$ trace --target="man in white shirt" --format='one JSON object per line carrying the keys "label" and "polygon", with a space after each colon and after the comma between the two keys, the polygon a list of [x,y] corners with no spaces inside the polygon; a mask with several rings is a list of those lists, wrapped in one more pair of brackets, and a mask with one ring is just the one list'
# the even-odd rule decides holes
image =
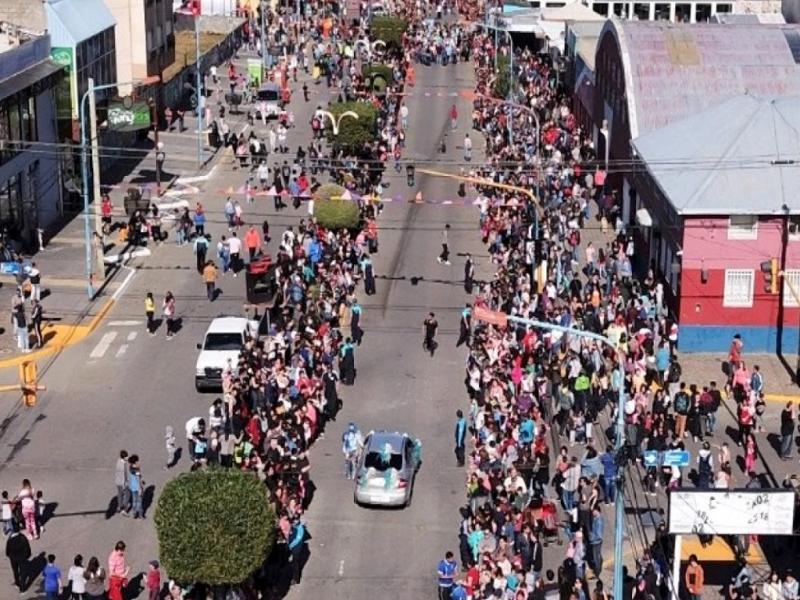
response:
{"label": "man in white shirt", "polygon": [[241,270],[241,260],[240,256],[242,245],[241,241],[237,236],[236,232],[234,230],[228,240],[228,245],[230,257],[230,264],[233,272],[233,276],[237,277],[239,270]]}
{"label": "man in white shirt", "polygon": [[269,178],[269,168],[265,160],[262,160],[259,165],[257,171],[257,175],[261,184],[262,190],[266,190],[268,186]]}

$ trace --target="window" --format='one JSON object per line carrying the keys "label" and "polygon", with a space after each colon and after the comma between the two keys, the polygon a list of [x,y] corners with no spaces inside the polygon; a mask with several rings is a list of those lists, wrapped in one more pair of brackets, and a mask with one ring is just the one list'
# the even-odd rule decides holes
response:
{"label": "window", "polygon": [[793,242],[800,241],[800,215],[790,215],[788,221],[788,235],[789,241]]}
{"label": "window", "polygon": [[727,238],[734,240],[753,240],[757,239],[757,233],[758,217],[755,215],[732,215],[730,217]]}
{"label": "window", "polygon": [[723,301],[723,307],[751,307],[753,302],[754,270],[742,269],[726,269],[725,274],[725,283]]}
{"label": "window", "polygon": [[800,296],[800,269],[788,269],[784,271],[783,280],[784,307],[798,308],[800,305],[795,297],[795,293]]}

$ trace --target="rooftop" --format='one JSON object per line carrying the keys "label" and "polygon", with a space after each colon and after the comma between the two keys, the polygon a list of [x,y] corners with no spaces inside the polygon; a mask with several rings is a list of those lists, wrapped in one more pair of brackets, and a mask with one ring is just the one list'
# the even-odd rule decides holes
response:
{"label": "rooftop", "polygon": [[611,34],[618,42],[623,62],[631,139],[661,128],[684,117],[695,114],[735,96],[748,92],[772,97],[800,95],[800,25],[726,24],[675,24],[667,22],[625,21],[609,19],[600,38]]}
{"label": "rooftop", "polygon": [[783,214],[786,206],[791,214],[800,214],[800,96],[762,97],[751,94],[743,94],[660,129],[643,135],[631,141],[636,153],[645,163],[649,172],[679,214],[688,215],[768,215]]}

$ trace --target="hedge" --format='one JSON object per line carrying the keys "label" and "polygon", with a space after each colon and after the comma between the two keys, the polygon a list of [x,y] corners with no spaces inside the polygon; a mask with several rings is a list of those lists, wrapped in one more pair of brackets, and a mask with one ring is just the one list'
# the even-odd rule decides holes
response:
{"label": "hedge", "polygon": [[383,40],[389,49],[402,47],[402,36],[408,27],[408,23],[405,19],[389,16],[374,16],[370,24],[370,34],[376,40]]}
{"label": "hedge", "polygon": [[365,102],[352,101],[335,103],[328,107],[330,111],[338,120],[338,116],[347,111],[352,111],[359,115],[358,120],[346,116],[340,123],[338,136],[334,136],[330,122],[326,120],[329,143],[343,148],[349,152],[354,154],[361,150],[366,142],[375,140],[376,134],[378,111],[373,105]]}
{"label": "hedge", "polygon": [[360,212],[357,203],[351,200],[331,199],[315,202],[314,215],[319,224],[325,228],[333,230],[354,229],[358,227],[360,220]]}

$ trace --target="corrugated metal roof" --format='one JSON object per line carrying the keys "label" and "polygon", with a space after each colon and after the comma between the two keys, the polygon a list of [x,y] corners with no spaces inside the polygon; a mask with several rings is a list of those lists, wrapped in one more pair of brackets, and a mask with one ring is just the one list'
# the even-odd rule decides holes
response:
{"label": "corrugated metal roof", "polygon": [[730,99],[718,105],[633,140],[632,144],[637,154],[646,164],[648,170],[679,214],[712,215],[751,214],[783,214],[782,205],[788,206],[792,214],[800,214],[800,97],[760,97],[746,93]]}
{"label": "corrugated metal roof", "polygon": [[63,67],[47,59],[29,67],[17,74],[0,81],[0,100],[2,100],[32,86],[38,82],[51,76],[59,72]]}
{"label": "corrugated metal roof", "polygon": [[115,25],[116,21],[112,14],[102,0],[48,0],[45,4],[45,9],[48,19],[48,26],[54,47],[67,46],[74,46]]}
{"label": "corrugated metal roof", "polygon": [[632,138],[663,127],[683,117],[694,114],[734,96],[748,92],[768,96],[800,95],[800,67],[793,58],[783,30],[800,31],[798,25],[728,24],[676,24],[665,22],[625,21],[611,19],[606,24],[602,35],[613,35],[619,42],[625,72],[626,90]]}

